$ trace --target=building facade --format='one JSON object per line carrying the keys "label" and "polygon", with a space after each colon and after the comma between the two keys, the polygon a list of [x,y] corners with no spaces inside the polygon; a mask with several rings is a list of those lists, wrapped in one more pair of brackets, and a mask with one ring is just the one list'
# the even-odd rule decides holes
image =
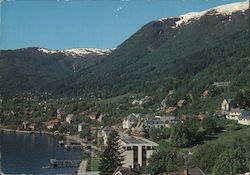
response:
{"label": "building facade", "polygon": [[236,109],[232,109],[226,116],[226,118],[231,120],[235,120],[239,123],[238,124],[246,125],[250,125],[250,119],[249,112],[243,109],[235,108]]}
{"label": "building facade", "polygon": [[78,132],[84,131],[83,130],[83,129],[86,125],[86,123],[84,122],[82,122],[78,124]]}
{"label": "building facade", "polygon": [[159,145],[158,144],[146,139],[138,137],[126,135],[127,134],[121,134],[120,137],[120,142],[124,150],[123,155],[124,153],[125,159],[122,163],[123,163],[123,167],[128,167],[134,168],[143,167],[147,165],[148,164],[148,160],[154,152]]}
{"label": "building facade", "polygon": [[123,129],[129,129],[139,120],[140,116],[140,114],[135,114],[133,113],[131,114],[123,120]]}
{"label": "building facade", "polygon": [[66,117],[66,122],[70,124],[75,123],[77,120],[77,118],[75,114],[68,114]]}

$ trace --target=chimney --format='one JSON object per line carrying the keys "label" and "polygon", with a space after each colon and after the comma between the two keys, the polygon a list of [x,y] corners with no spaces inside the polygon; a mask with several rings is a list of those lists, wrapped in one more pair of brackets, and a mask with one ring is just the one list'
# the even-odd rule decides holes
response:
{"label": "chimney", "polygon": [[184,171],[184,175],[189,175],[189,173],[188,169],[185,169]]}

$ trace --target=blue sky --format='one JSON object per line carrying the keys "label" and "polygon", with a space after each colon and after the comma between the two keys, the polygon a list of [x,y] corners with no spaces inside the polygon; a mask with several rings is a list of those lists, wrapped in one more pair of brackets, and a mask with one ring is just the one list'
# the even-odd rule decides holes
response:
{"label": "blue sky", "polygon": [[0,49],[13,49],[33,46],[54,49],[79,48],[112,48],[116,47],[128,38],[145,24],[153,20],[165,17],[178,16],[185,13],[193,11],[199,11],[220,5],[241,1],[239,0],[2,0],[1,5],[1,24],[0,28],[1,32],[0,45]]}

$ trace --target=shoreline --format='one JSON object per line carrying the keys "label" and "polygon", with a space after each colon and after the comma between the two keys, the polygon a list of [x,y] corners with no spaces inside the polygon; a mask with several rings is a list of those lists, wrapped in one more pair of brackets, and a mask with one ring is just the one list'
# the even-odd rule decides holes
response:
{"label": "shoreline", "polygon": [[[80,135],[72,135],[60,133],[49,132],[45,131],[37,131],[19,130],[14,129],[2,128],[0,126],[0,132],[23,134],[28,134],[33,135],[31,134],[38,135],[56,136],[60,136],[64,138],[65,139],[71,140],[71,141],[79,143],[82,145],[83,145],[87,146],[87,142],[86,144],[83,139],[78,136]],[[87,165],[88,161],[88,158],[84,158],[78,168],[76,168],[77,174],[81,174],[85,172],[86,172]],[[101,149],[95,146],[91,145],[92,150],[101,151]]]}
{"label": "shoreline", "polygon": [[[66,139],[70,140],[74,142],[81,143],[83,145],[88,145],[83,139],[78,136],[80,135],[71,135],[62,133],[43,131],[34,131],[22,130],[12,129],[4,128],[0,127],[0,132],[16,133],[27,134],[43,135],[54,136],[60,136],[65,138]],[[101,149],[93,145],[90,146],[95,150],[100,151]]]}
{"label": "shoreline", "polygon": [[62,133],[43,131],[36,131],[20,130],[15,129],[1,128],[0,126],[0,132],[12,133],[23,134],[28,134],[33,135],[31,134],[37,135],[41,135],[54,136],[63,137],[63,139],[69,140],[73,142],[81,143],[83,145],[87,145],[87,143],[85,143],[83,139],[82,139],[77,135],[71,135]]}
{"label": "shoreline", "polygon": [[[56,137],[60,137],[60,136],[66,139],[70,140],[74,142],[78,142],[82,144],[83,143],[81,138],[76,136],[67,134],[51,132],[43,131],[34,131],[22,130],[14,129],[4,128],[0,127],[0,132],[5,133],[19,134],[36,135],[40,135]],[[82,157],[81,163],[76,169],[75,167],[75,172],[79,172],[82,173],[86,171],[86,166],[87,160],[85,156],[83,159]],[[2,175],[1,172],[0,170],[0,175]]]}
{"label": "shoreline", "polygon": [[15,133],[31,134],[43,135],[56,136],[62,136],[67,138],[68,135],[66,134],[58,133],[43,131],[36,131],[20,130],[15,129],[1,128],[0,126],[0,131],[4,132]]}

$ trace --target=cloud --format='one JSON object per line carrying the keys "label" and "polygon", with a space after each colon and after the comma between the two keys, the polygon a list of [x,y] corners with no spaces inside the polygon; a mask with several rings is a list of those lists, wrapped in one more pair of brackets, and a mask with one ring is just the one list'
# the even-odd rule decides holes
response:
{"label": "cloud", "polygon": [[115,16],[118,17],[120,15],[118,14],[122,12],[120,11],[124,8],[121,6],[120,6],[116,8],[115,12]]}
{"label": "cloud", "polygon": [[117,8],[116,11],[118,12],[122,10],[122,7],[121,6]]}
{"label": "cloud", "polygon": [[55,0],[58,2],[72,2],[74,0]]}
{"label": "cloud", "polygon": [[14,2],[16,0],[0,0],[0,4],[4,2],[5,1],[10,2]]}

